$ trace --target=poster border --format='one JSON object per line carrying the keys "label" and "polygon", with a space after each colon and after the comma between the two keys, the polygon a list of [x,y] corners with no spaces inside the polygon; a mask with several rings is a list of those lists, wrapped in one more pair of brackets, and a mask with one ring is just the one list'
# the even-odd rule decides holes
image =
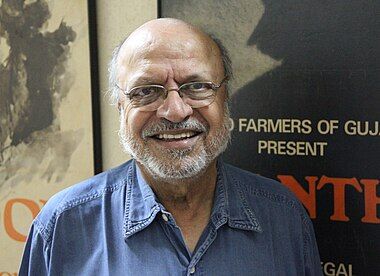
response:
{"label": "poster border", "polygon": [[96,0],[87,0],[88,13],[89,39],[89,44],[91,88],[92,119],[93,143],[93,166],[94,174],[97,174],[103,171],[102,158],[101,128],[100,100],[99,68],[98,53],[97,31]]}
{"label": "poster border", "polygon": [[157,18],[162,18],[162,11],[161,4],[161,0],[157,0]]}

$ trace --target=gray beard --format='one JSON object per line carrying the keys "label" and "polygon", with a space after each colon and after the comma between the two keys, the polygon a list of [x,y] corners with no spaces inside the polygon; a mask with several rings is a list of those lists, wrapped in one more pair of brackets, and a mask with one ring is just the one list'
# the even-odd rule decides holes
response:
{"label": "gray beard", "polygon": [[[207,132],[207,128],[196,119],[189,119],[188,121],[179,123],[164,122],[154,125],[146,127],[142,132],[142,138],[127,132],[126,123],[125,112],[121,111],[120,118],[120,125],[119,134],[120,142],[125,152],[132,156],[136,160],[145,168],[154,179],[163,180],[167,182],[175,182],[181,180],[185,180],[189,178],[194,178],[202,174],[219,155],[226,149],[231,136],[230,133],[230,116],[228,107],[226,103],[222,126],[210,140],[201,144],[199,148],[175,149],[161,149],[162,154],[157,156],[150,151],[145,145],[146,140],[150,133],[171,129],[187,128],[192,129],[198,129]],[[193,151],[197,151],[199,153],[192,154]]]}

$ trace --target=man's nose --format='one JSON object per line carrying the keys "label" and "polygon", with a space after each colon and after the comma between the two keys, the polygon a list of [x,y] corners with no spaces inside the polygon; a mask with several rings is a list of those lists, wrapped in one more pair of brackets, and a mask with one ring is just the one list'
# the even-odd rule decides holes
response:
{"label": "man's nose", "polygon": [[193,111],[192,107],[185,103],[176,90],[172,90],[168,91],[167,97],[164,102],[157,110],[157,117],[162,118],[164,118],[172,122],[180,122],[182,121],[193,113]]}

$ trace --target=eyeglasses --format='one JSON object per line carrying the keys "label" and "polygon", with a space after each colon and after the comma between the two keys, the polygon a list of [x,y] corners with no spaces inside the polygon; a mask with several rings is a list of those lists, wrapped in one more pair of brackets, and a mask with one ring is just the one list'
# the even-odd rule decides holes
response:
{"label": "eyeglasses", "polygon": [[134,87],[128,91],[125,90],[116,85],[116,87],[123,91],[124,94],[129,97],[130,102],[134,108],[139,108],[143,111],[155,111],[164,103],[169,91],[177,91],[184,102],[193,108],[201,108],[210,105],[214,101],[217,90],[221,87],[223,83],[228,81],[227,75],[218,85],[212,82],[192,82],[183,84],[177,89],[173,89],[167,90],[163,85],[143,85]]}

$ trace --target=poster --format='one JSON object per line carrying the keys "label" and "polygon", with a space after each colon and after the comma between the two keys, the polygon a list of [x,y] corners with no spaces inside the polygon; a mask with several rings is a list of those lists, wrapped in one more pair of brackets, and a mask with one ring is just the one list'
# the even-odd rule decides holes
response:
{"label": "poster", "polygon": [[2,0],[0,4],[0,275],[17,275],[19,265],[27,233],[33,219],[50,196],[66,187],[86,178],[94,174],[90,65],[89,42],[89,31],[87,11],[87,1],[71,1],[46,0],[34,1]]}
{"label": "poster", "polygon": [[380,275],[379,255],[380,241],[380,107],[380,22],[378,16],[380,9],[380,1],[254,0],[224,1],[177,1],[161,0],[161,17],[175,17],[196,25],[220,38],[230,53],[236,78],[230,82],[231,98],[231,110],[234,123],[232,143],[224,156],[224,160],[244,169],[278,180],[291,189],[303,203],[313,222],[321,257],[321,266],[325,275]]}

